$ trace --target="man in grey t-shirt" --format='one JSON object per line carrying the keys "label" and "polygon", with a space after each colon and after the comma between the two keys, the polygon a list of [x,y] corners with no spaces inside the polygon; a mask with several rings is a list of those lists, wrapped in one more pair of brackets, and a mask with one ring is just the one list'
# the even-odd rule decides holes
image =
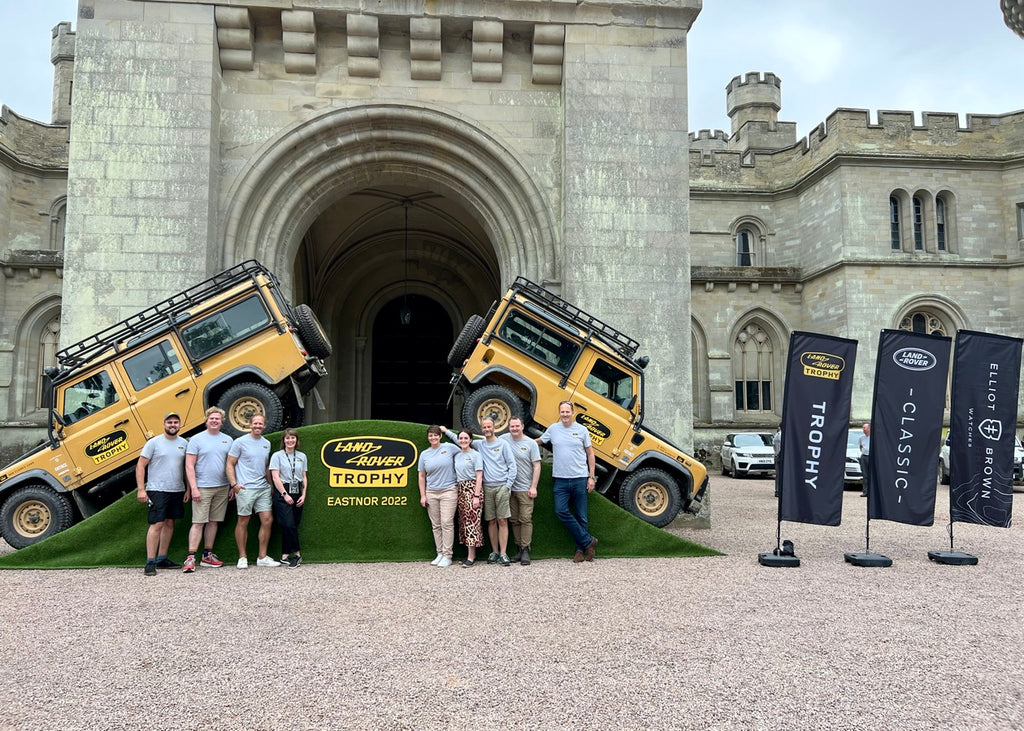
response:
{"label": "man in grey t-shirt", "polygon": [[168,558],[167,554],[174,527],[174,521],[184,516],[184,503],[188,501],[189,495],[184,486],[184,466],[187,441],[178,435],[180,427],[180,416],[174,411],[164,416],[164,433],[148,440],[144,446],[136,467],[137,501],[148,505],[148,520],[149,526],[146,539],[147,560],[144,572],[147,576],[155,575],[157,568],[176,568],[180,566]]}
{"label": "man in grey t-shirt", "polygon": [[224,564],[213,551],[218,525],[225,518],[229,492],[225,467],[226,460],[232,439],[221,431],[225,412],[217,406],[210,406],[206,411],[206,430],[195,435],[190,440],[186,452],[185,471],[192,502],[192,524],[188,539],[188,551],[183,568],[184,574],[196,571],[196,556],[200,540],[204,540],[204,548],[200,565],[206,567],[219,567]]}
{"label": "man in grey t-shirt", "polygon": [[516,462],[516,475],[510,495],[510,520],[514,538],[518,551],[510,560],[519,562],[525,566],[531,564],[530,551],[533,530],[532,517],[541,467],[540,449],[536,441],[525,436],[523,432],[524,427],[522,419],[518,417],[512,417],[509,422],[509,433],[501,435],[500,439],[507,441],[511,446]]}
{"label": "man in grey t-shirt", "polygon": [[538,444],[550,444],[553,455],[552,464],[552,475],[554,479],[553,493],[556,515],[573,537],[577,547],[573,562],[592,561],[598,540],[588,532],[588,493],[594,490],[596,483],[596,463],[588,429],[573,421],[573,404],[567,400],[559,403],[559,421],[551,425],[537,440]]}
{"label": "man in grey t-shirt", "polygon": [[238,516],[235,531],[235,538],[239,554],[237,569],[248,569],[248,563],[246,546],[250,519],[253,512],[257,513],[260,523],[258,531],[258,554],[256,566],[278,567],[281,563],[269,557],[267,553],[272,524],[272,498],[268,475],[268,465],[271,453],[271,443],[262,435],[265,427],[265,418],[261,413],[251,416],[250,434],[238,437],[232,444],[226,462],[226,470],[230,487],[235,496]]}

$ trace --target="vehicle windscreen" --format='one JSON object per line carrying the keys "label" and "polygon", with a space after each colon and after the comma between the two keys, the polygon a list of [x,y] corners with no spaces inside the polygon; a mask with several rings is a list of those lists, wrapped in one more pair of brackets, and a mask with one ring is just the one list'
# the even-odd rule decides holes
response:
{"label": "vehicle windscreen", "polygon": [[736,434],[733,441],[736,447],[772,446],[772,435],[768,434],[755,434],[746,433],[742,434]]}

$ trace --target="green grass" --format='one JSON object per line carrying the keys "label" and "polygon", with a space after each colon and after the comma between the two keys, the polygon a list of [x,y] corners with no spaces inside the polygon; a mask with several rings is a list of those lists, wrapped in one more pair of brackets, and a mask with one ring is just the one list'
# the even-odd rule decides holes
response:
{"label": "green grass", "polygon": [[[372,435],[411,440],[420,451],[428,447],[425,426],[401,422],[353,421],[309,426],[299,430],[302,451],[310,458],[309,491],[300,533],[304,562],[423,561],[435,554],[427,511],[420,505],[415,464],[409,468],[406,488],[329,488],[329,473],[319,457],[322,444],[340,437]],[[130,493],[97,514],[40,543],[0,557],[0,568],[52,569],[141,566],[145,559],[146,509]],[[682,539],[639,520],[598,494],[589,496],[589,522],[592,533],[600,538],[598,557],[689,557],[719,555],[716,551]],[[554,516],[551,491],[550,465],[544,464],[534,512],[534,534],[531,550],[533,559],[571,556],[575,547],[567,531]],[[232,503],[218,533],[215,550],[227,564],[233,564],[239,555],[234,540],[235,515]],[[179,563],[185,554],[191,511],[187,505],[184,520],[177,521],[169,555]],[[342,496],[384,497],[401,505],[328,506],[328,499]],[[256,518],[249,525],[248,556],[256,557]],[[275,529],[270,546],[270,556],[280,556],[280,537]],[[465,555],[465,548],[456,543],[456,557]],[[270,435],[275,451],[279,446],[279,435]]]}

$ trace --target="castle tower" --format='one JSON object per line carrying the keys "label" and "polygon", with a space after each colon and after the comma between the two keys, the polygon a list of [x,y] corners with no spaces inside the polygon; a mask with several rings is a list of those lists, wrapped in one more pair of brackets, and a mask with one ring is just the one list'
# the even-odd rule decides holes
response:
{"label": "castle tower", "polygon": [[52,30],[51,53],[51,62],[54,66],[54,77],[52,97],[51,124],[69,124],[71,117],[71,100],[76,34],[72,31],[70,22],[61,22]]}
{"label": "castle tower", "polygon": [[778,122],[778,113],[781,108],[781,79],[771,72],[763,73],[753,72],[734,77],[727,86],[727,113],[731,120],[732,136],[730,142],[731,149],[750,150],[771,150],[786,147],[796,142],[796,122]]}

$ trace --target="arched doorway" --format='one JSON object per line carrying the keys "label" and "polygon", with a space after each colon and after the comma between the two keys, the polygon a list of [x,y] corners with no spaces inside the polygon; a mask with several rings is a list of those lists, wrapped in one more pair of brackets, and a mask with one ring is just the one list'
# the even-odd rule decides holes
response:
{"label": "arched doorway", "polygon": [[429,424],[436,423],[453,424],[451,408],[446,405],[450,391],[449,382],[451,372],[445,361],[451,345],[452,321],[444,308],[432,298],[418,295],[403,295],[388,302],[379,312],[373,324],[372,337],[372,357],[371,418],[415,422]]}
{"label": "arched doorway", "polygon": [[306,410],[309,422],[366,418],[384,413],[375,396],[376,324],[390,317],[380,313],[405,292],[432,300],[446,313],[449,330],[437,361],[440,367],[459,329],[471,314],[484,312],[514,277],[522,274],[536,281],[558,281],[559,262],[553,212],[545,192],[512,150],[479,126],[450,113],[416,105],[370,104],[351,108],[327,111],[292,127],[262,148],[233,186],[226,221],[224,257],[227,263],[250,257],[260,258],[280,275],[284,289],[294,302],[307,302],[319,316],[335,345],[326,376],[317,387],[325,408]]}

